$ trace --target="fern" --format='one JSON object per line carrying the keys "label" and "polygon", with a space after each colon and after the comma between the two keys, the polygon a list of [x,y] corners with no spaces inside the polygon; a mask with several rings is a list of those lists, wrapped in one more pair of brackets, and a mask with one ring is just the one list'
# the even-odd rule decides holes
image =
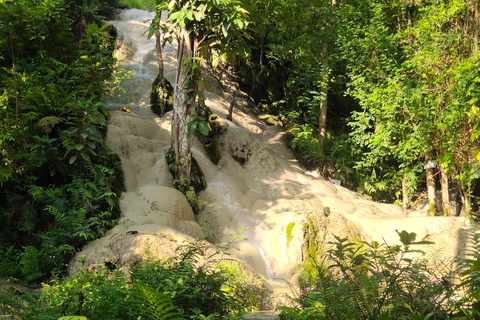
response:
{"label": "fern", "polygon": [[22,268],[22,272],[27,275],[26,277],[27,281],[31,281],[36,280],[40,278],[44,275],[44,257],[40,251],[35,248],[31,246],[26,246],[21,254],[20,264]]}
{"label": "fern", "polygon": [[42,131],[46,133],[50,133],[55,125],[56,125],[64,121],[64,118],[53,116],[48,116],[41,118],[38,122],[38,124],[41,128]]}
{"label": "fern", "polygon": [[383,245],[376,242],[368,243],[352,243],[346,238],[335,237],[336,241],[332,243],[333,249],[329,250],[321,262],[309,262],[305,269],[309,273],[303,274],[299,281],[302,293],[297,301],[299,308],[282,309],[282,314],[287,315],[293,319],[302,319],[303,314],[316,310],[324,313],[326,319],[402,319],[434,317],[438,319],[448,319],[449,309],[453,302],[448,293],[452,291],[449,278],[452,272],[451,263],[442,261],[443,258],[438,250],[431,249],[424,253],[419,250],[412,250],[411,246],[420,244],[425,245],[424,241],[415,242],[415,234],[403,231],[399,233],[402,245],[393,246]]}
{"label": "fern", "polygon": [[172,301],[168,295],[159,292],[149,286],[141,281],[139,281],[133,285],[131,292],[131,316],[154,320],[183,320],[175,308]]}

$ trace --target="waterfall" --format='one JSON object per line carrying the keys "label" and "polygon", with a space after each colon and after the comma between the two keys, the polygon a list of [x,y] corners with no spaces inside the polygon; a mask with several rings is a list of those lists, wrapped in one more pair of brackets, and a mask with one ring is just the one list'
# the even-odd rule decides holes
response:
{"label": "waterfall", "polygon": [[[179,241],[201,239],[208,233],[219,243],[225,242],[232,234],[244,227],[247,240],[234,242],[231,254],[243,260],[267,280],[284,281],[295,284],[299,271],[297,267],[304,260],[303,246],[307,222],[316,221],[314,238],[326,249],[334,235],[358,237],[360,233],[367,240],[386,241],[391,244],[398,243],[397,229],[416,233],[418,239],[427,236],[452,257],[458,253],[457,243],[450,243],[456,231],[463,226],[463,219],[454,217],[428,217],[421,212],[407,216],[399,206],[375,203],[365,200],[343,187],[305,173],[291,157],[280,134],[281,128],[267,126],[252,115],[249,101],[245,94],[237,94],[232,122],[226,119],[233,90],[238,90],[235,86],[222,84],[224,78],[213,81],[213,92],[206,92],[206,105],[217,115],[224,130],[217,141],[220,158],[217,164],[211,162],[203,146],[196,140],[192,151],[206,178],[208,188],[198,194],[203,209],[195,216],[184,195],[173,188],[173,180],[164,156],[170,145],[171,112],[159,119],[149,108],[151,85],[158,72],[154,38],[147,40],[147,31],[154,14],[133,9],[121,11],[117,19],[109,22],[117,28],[119,34],[115,55],[118,60],[118,67],[136,73],[121,84],[122,91],[107,99],[107,108],[111,111],[107,135],[107,145],[119,154],[125,177],[126,190],[120,200],[122,216],[118,224],[103,237],[87,245],[71,262],[71,272],[78,268],[84,254],[88,259],[87,264],[102,264],[108,259],[127,264],[133,250],[139,251],[140,245],[148,245],[151,250],[160,252],[169,238]],[[175,44],[167,44],[164,49],[165,77],[173,83],[177,63]],[[150,239],[147,244],[134,242],[133,234],[163,236],[159,248],[151,249],[158,237]],[[275,289],[282,290],[277,284],[271,282]],[[119,110],[123,106],[131,112]]]}

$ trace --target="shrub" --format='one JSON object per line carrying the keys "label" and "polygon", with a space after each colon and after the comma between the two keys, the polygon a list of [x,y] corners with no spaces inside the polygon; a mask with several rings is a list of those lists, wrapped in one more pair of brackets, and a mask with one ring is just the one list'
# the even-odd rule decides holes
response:
{"label": "shrub", "polygon": [[223,274],[215,268],[220,256],[218,252],[210,246],[203,242],[199,242],[192,244],[185,244],[179,248],[179,255],[166,261],[147,260],[142,263],[135,266],[132,270],[132,279],[137,282],[142,281],[159,292],[168,296],[171,298],[180,315],[185,318],[194,318],[200,314],[207,315],[215,315],[219,317],[227,314],[227,311],[233,308],[234,302],[225,293],[223,289],[223,284],[226,280]]}
{"label": "shrub", "polygon": [[299,297],[295,300],[297,307],[281,307],[281,319],[428,319],[449,319],[451,315],[449,293],[453,287],[449,278],[451,270],[450,265],[441,261],[439,252],[432,251],[427,254],[411,248],[415,245],[428,244],[424,242],[415,242],[415,234],[402,231],[400,235],[402,245],[389,246],[374,241],[370,243],[353,243],[344,238],[336,238],[333,249],[329,250],[325,259],[320,261],[313,259],[304,265],[305,272],[300,279],[301,289]]}
{"label": "shrub", "polygon": [[42,308],[41,313],[42,317],[50,316],[55,317],[70,315],[86,316],[90,320],[112,319],[123,320],[121,319],[130,320],[128,302],[129,294],[127,282],[125,275],[119,271],[115,271],[111,272],[104,268],[98,273],[90,272],[85,269],[80,269],[75,278],[67,278],[63,280],[58,280],[49,285],[44,285],[39,302],[40,301]]}
{"label": "shrub", "polygon": [[252,273],[247,271],[244,266],[238,262],[233,260],[220,262],[217,266],[218,270],[225,279],[223,286],[223,290],[228,298],[235,303],[229,307],[229,311],[236,312],[248,312],[257,311],[261,308],[262,300],[266,293],[263,281]]}
{"label": "shrub", "polygon": [[451,306],[455,311],[455,315],[460,318],[469,319],[480,319],[480,234],[475,234],[475,233],[470,236],[471,246],[467,248],[464,256],[458,259],[458,262],[461,279],[460,283],[456,286],[455,290],[451,292],[450,296],[454,299]]}

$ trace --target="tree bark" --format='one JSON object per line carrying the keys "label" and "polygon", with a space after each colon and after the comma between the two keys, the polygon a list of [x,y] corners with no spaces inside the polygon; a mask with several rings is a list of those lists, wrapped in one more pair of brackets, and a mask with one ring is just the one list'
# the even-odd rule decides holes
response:
{"label": "tree bark", "polygon": [[[327,108],[328,100],[327,96],[328,92],[328,85],[329,51],[329,41],[328,38],[323,46],[322,59],[324,78],[324,82],[321,91],[322,96],[319,107],[320,114],[319,119],[319,141],[318,139],[319,154],[323,155],[324,148],[326,137]],[[334,17],[334,13],[336,4],[336,0],[332,0],[331,5],[331,23],[330,28],[333,29]]]}
{"label": "tree bark", "polygon": [[[320,103],[319,107],[320,111],[319,122],[319,139],[318,143],[319,147],[319,154],[323,156],[323,151],[325,143],[326,135],[327,108],[328,99],[327,98],[328,88],[327,79],[328,75],[325,75],[325,82],[321,90],[322,97]],[[329,45],[325,44],[323,50],[323,70],[325,74],[328,72],[328,46]]]}
{"label": "tree bark", "polygon": [[465,185],[462,184],[461,189],[460,187],[462,202],[463,202],[464,210],[464,214],[469,214],[471,210],[471,197],[470,193],[468,189]]}
{"label": "tree bark", "polygon": [[426,179],[428,198],[428,214],[430,215],[434,215],[437,211],[437,205],[435,187],[434,172],[434,168],[427,168],[426,171]]}
{"label": "tree bark", "polygon": [[175,160],[178,166],[177,179],[183,184],[186,180],[190,179],[192,161],[191,156],[191,150],[193,143],[193,138],[188,140],[188,123],[192,120],[192,116],[194,109],[192,103],[187,104],[189,95],[196,90],[188,90],[187,85],[188,76],[190,75],[190,69],[184,67],[183,62],[186,59],[192,59],[194,50],[193,41],[190,34],[183,29],[179,37],[179,41],[177,57],[178,61],[178,66],[174,88],[174,100],[172,126],[172,148],[175,154]]}
{"label": "tree bark", "polygon": [[450,206],[449,191],[449,186],[448,177],[443,166],[440,166],[441,182],[442,203],[442,212],[444,216],[450,216],[451,214]]}
{"label": "tree bark", "polygon": [[478,48],[480,23],[480,15],[478,6],[474,3],[474,17],[473,36],[473,42],[472,47],[473,55],[474,55],[478,52]]}
{"label": "tree bark", "polygon": [[402,181],[402,207],[404,212],[406,212],[408,208],[409,199],[407,183],[408,181],[405,177]]}
{"label": "tree bark", "polygon": [[162,51],[161,36],[159,32],[156,32],[155,34],[156,44],[157,62],[158,62],[159,70],[158,74],[163,78],[164,76],[164,64]]}

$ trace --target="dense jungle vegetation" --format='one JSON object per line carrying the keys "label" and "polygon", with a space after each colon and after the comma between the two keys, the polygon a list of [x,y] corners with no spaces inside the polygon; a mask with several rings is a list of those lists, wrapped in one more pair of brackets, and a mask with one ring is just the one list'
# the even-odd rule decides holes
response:
{"label": "dense jungle vegetation", "polygon": [[[478,0],[423,1],[419,0],[252,0],[140,1],[128,3],[143,8],[177,10],[172,21],[183,27],[196,20],[199,13],[212,12],[214,22],[224,13],[221,25],[208,25],[226,45],[209,50],[207,60],[239,78],[243,90],[251,96],[260,112],[274,114],[289,131],[291,146],[304,164],[378,201],[403,202],[406,209],[426,192],[431,214],[457,214],[460,202],[466,214],[476,214],[479,193],[479,119],[480,75],[478,47],[480,17]],[[64,277],[69,259],[83,244],[97,238],[114,225],[119,215],[118,199],[124,187],[118,159],[104,144],[108,114],[101,97],[114,89],[123,76],[116,71],[113,55],[115,31],[101,22],[126,3],[113,0],[0,0],[0,112],[3,120],[0,125],[0,278],[27,284],[45,283],[42,289],[22,294],[13,290],[0,294],[0,317],[14,319],[55,319],[70,314],[96,319],[237,319],[242,312],[260,308],[261,284],[250,281],[242,266],[226,264],[215,255],[205,262],[203,243],[186,245],[177,258],[163,262],[147,260],[134,268],[130,277],[106,269],[97,274],[82,270],[73,278]],[[377,243],[354,243],[338,238],[334,249],[304,261],[300,290],[290,306],[279,308],[283,319],[480,319],[479,261],[478,238],[468,259],[458,259],[461,274],[453,279],[448,264],[432,252],[413,259],[408,255],[414,250],[415,234],[399,233],[403,246],[386,247]],[[238,27],[232,36],[230,24]]]}
{"label": "dense jungle vegetation", "polygon": [[[276,114],[291,133],[291,145],[305,165],[320,170],[325,177],[341,180],[344,185],[369,196],[374,200],[402,203],[407,210],[424,193],[424,201],[428,197],[431,214],[458,214],[460,207],[456,204],[461,201],[465,214],[478,209],[479,135],[478,121],[479,75],[478,41],[480,26],[479,5],[477,1],[358,0],[306,1],[261,1],[244,1],[250,13],[251,24],[245,42],[246,57],[238,61],[236,70],[240,73],[244,88],[265,111]],[[459,191],[459,196],[451,193],[452,186]],[[443,205],[437,210],[435,197]],[[442,190],[442,197],[435,191]]]}
{"label": "dense jungle vegetation", "polygon": [[101,17],[112,13],[115,1],[60,1],[25,0],[25,1],[0,1],[0,112],[2,120],[0,126],[0,210],[1,214],[0,237],[0,277],[12,277],[29,282],[38,282],[57,274],[63,274],[73,253],[88,241],[97,238],[114,225],[119,215],[118,199],[123,187],[123,179],[118,157],[104,146],[108,114],[100,96],[115,87],[111,83],[114,64],[113,55],[115,31],[102,24]]}

